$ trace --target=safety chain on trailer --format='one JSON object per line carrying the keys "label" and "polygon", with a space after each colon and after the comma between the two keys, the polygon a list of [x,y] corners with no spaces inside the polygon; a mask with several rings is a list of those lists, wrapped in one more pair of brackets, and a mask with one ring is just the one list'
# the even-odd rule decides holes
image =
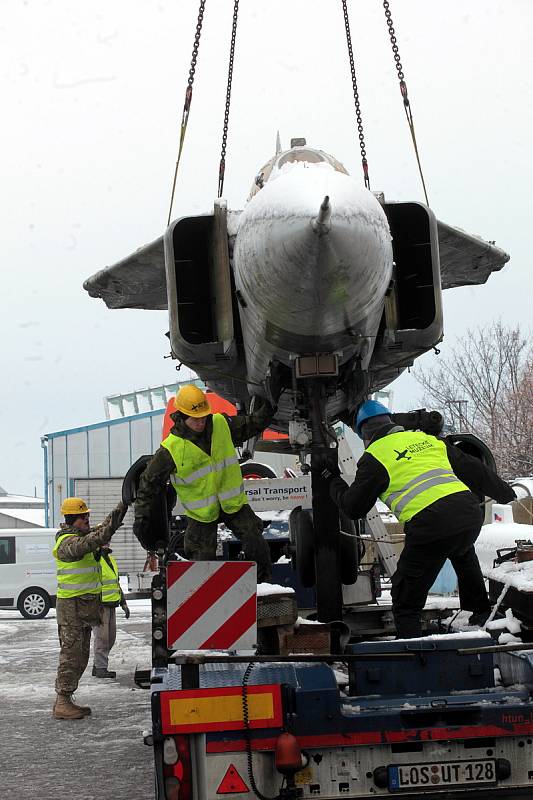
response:
{"label": "safety chain on trailer", "polygon": [[411,135],[426,202],[429,207],[429,202],[416,139],[413,116],[402,66],[400,58],[399,51],[388,0],[383,0],[383,5],[385,12],[386,21],[389,33],[395,65],[398,74],[400,89],[402,95],[404,108]]}
{"label": "safety chain on trailer", "polygon": [[206,0],[200,0],[200,2],[190,66],[181,123],[180,137],[178,154],[174,173],[169,211],[168,215],[167,226],[170,224],[178,170],[183,147],[191,104],[194,79],[204,13]]}
{"label": "safety chain on trailer", "polygon": [[258,788],[255,779],[253,771],[253,759],[251,739],[251,734],[249,717],[248,694],[248,683],[252,671],[255,666],[255,662],[251,661],[246,668],[242,681],[242,705],[244,728],[247,757],[247,768],[250,784],[253,792],[259,800],[280,800],[279,794],[274,798],[270,798],[262,794]]}
{"label": "safety chain on trailer", "polygon": [[236,37],[238,16],[239,0],[234,0],[234,5],[232,27],[228,71],[227,87],[225,109],[220,163],[219,168],[218,191],[218,197],[222,196],[224,183],[225,163],[229,117],[231,97],[232,80],[234,60]]}
{"label": "safety chain on trailer", "polygon": [[347,0],[342,0],[346,36],[350,66],[351,76],[355,106],[358,134],[361,156],[365,187],[370,190],[370,184],[368,166],[364,136],[362,119],[357,81],[355,69],[353,52],[348,12],[347,4]]}

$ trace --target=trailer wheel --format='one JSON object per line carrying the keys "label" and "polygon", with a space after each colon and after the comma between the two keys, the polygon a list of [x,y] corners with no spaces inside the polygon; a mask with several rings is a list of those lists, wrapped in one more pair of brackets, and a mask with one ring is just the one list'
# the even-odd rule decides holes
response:
{"label": "trailer wheel", "polygon": [[305,589],[315,587],[316,579],[313,520],[311,511],[297,507],[291,511],[289,518],[289,529],[291,541],[295,549],[295,566],[299,581]]}
{"label": "trailer wheel", "polygon": [[21,593],[17,603],[17,607],[22,616],[27,619],[43,619],[48,613],[51,606],[51,602],[50,597],[46,591],[36,587],[32,587]]}

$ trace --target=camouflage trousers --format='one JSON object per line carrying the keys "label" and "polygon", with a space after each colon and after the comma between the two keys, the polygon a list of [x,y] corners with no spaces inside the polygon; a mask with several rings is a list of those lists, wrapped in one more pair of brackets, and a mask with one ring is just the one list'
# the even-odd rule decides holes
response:
{"label": "camouflage trousers", "polygon": [[69,625],[58,625],[58,633],[60,644],[60,654],[55,687],[57,694],[69,695],[76,691],[79,681],[87,666],[90,652],[91,626],[87,624]]}
{"label": "camouflage trousers", "polygon": [[261,519],[255,515],[247,503],[237,513],[229,515],[222,512],[217,520],[210,523],[205,523],[189,518],[184,540],[184,549],[186,558],[193,560],[215,560],[217,547],[217,527],[222,521],[241,542],[246,559],[257,563],[257,578],[258,582],[270,581],[271,577],[271,567],[270,552],[267,544],[263,538],[263,525]]}

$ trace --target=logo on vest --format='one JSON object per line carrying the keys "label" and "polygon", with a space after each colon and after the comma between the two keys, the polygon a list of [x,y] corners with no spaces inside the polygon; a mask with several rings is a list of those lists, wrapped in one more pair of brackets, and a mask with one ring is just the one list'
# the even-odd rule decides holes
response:
{"label": "logo on vest", "polygon": [[402,459],[411,460],[411,457],[407,455],[408,451],[408,448],[403,451],[399,451],[395,449],[394,450],[397,454],[397,456],[396,461],[400,461]]}

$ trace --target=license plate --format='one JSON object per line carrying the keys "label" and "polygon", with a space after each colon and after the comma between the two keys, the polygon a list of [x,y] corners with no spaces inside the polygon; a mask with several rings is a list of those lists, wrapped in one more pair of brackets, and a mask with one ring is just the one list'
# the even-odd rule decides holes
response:
{"label": "license plate", "polygon": [[451,786],[464,785],[494,784],[496,780],[495,760],[490,760],[471,761],[435,762],[420,764],[412,764],[392,765],[388,766],[389,791],[409,790],[413,788],[438,789],[444,789]]}

